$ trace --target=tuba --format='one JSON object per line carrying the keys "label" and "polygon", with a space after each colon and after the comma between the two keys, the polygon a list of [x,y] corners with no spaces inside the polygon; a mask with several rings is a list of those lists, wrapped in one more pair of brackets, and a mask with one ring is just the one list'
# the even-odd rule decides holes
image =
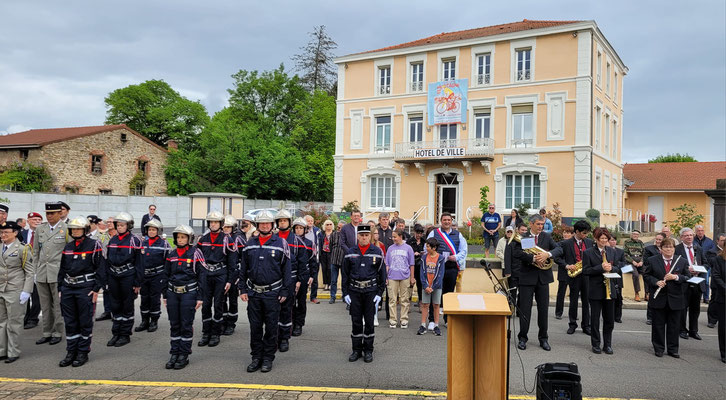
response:
{"label": "tuba", "polygon": [[575,266],[575,269],[573,270],[568,270],[567,273],[570,278],[573,278],[577,276],[582,273],[582,267],[583,269],[582,261],[578,261],[574,266]]}
{"label": "tuba", "polygon": [[[542,270],[550,270],[554,265],[554,261],[550,258],[548,258],[544,266],[539,266],[541,265],[535,263],[534,265],[538,268]],[[546,252],[546,251],[538,246],[523,250],[525,253],[535,255],[539,253]],[[517,232],[510,238],[509,243],[513,240],[517,242],[521,243],[521,237]]]}

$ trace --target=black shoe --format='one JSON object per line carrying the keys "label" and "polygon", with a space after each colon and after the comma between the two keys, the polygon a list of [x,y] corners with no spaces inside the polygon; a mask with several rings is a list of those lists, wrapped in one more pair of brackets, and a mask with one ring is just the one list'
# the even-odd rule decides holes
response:
{"label": "black shoe", "polygon": [[622,323],[622,319],[615,319],[615,322],[618,323]]}
{"label": "black shoe", "polygon": [[294,326],[291,334],[296,337],[299,336],[301,336],[302,330],[302,326]]}
{"label": "black shoe", "polygon": [[204,333],[198,343],[198,346],[203,347],[208,345],[210,341],[210,336],[208,335],[204,335]]}
{"label": "black shoe", "polygon": [[674,353],[668,352],[668,355],[674,358],[680,358],[680,355],[678,353]]}
{"label": "black shoe", "polygon": [[692,333],[691,333],[688,335],[692,338],[693,338],[697,340],[702,340],[701,336],[696,332]]}
{"label": "black shoe", "polygon": [[572,326],[570,326],[567,331],[567,334],[571,334],[570,335],[575,333],[576,329],[576,327]]}
{"label": "black shoe", "polygon": [[61,342],[62,341],[61,337],[51,337],[49,343],[51,345],[55,345]]}
{"label": "black shoe", "polygon": [[115,335],[107,342],[107,346],[109,347],[113,347],[116,343],[119,340],[120,336]]}
{"label": "black shoe", "polygon": [[659,357],[663,357],[663,355],[664,355],[662,351],[656,351],[655,354],[655,356],[661,358]]}
{"label": "black shoe", "polygon": [[24,325],[24,329],[32,329],[38,326],[38,322],[29,322]]}
{"label": "black shoe", "polygon": [[282,339],[280,342],[278,347],[280,352],[287,352],[289,349],[289,341],[286,339]]}
{"label": "black shoe", "polygon": [[594,346],[592,346],[592,352],[596,354],[601,354],[602,351],[601,351],[600,347]]}
{"label": "black shoe", "polygon": [[540,340],[540,344],[541,348],[545,350],[546,351],[550,351],[551,349],[551,348],[547,340]]}
{"label": "black shoe", "polygon": [[526,343],[525,341],[520,339],[517,346],[520,350],[525,350],[526,348]]}
{"label": "black shoe", "polygon": [[688,340],[689,338],[689,337],[688,333],[684,332],[681,332],[680,335],[679,335],[681,339]]}
{"label": "black shoe", "polygon": [[66,367],[72,364],[76,356],[77,355],[73,352],[68,352],[64,359],[59,362],[59,366],[62,367]]}
{"label": "black shoe", "polygon": [[225,327],[222,333],[222,335],[229,336],[233,335],[235,328],[235,327],[230,325],[230,326]]}
{"label": "black shoe", "polygon": [[613,350],[611,346],[605,346],[603,350],[606,354],[611,355],[613,354]]}
{"label": "black shoe", "polygon": [[156,321],[151,321],[149,322],[148,331],[149,333],[154,332],[158,329],[158,322]]}
{"label": "black shoe", "polygon": [[179,355],[175,364],[174,365],[174,369],[177,370],[183,369],[185,367],[189,364],[188,355],[184,354],[183,355]]}
{"label": "black shoe", "polygon": [[4,360],[8,358],[5,354],[4,356],[0,356],[0,360]]}
{"label": "black shoe", "polygon": [[250,373],[255,372],[261,368],[262,362],[260,359],[253,359],[251,363],[247,366],[247,372]]}
{"label": "black shoe", "polygon": [[329,304],[334,304],[335,302],[335,298],[331,297],[329,300]]}
{"label": "black shoe", "polygon": [[562,319],[562,315],[561,314],[559,315],[555,315],[555,319],[560,320]]}
{"label": "black shoe", "polygon": [[168,369],[173,369],[175,364],[178,359],[179,355],[175,354],[172,354],[168,362],[166,363],[165,368]]}
{"label": "black shoe", "polygon": [[209,340],[208,346],[211,347],[216,347],[220,342],[220,336],[218,335],[212,335]]}
{"label": "black shoe", "polygon": [[13,357],[9,357],[3,361],[6,362],[4,363],[8,364],[12,363],[18,360],[20,358],[17,356]]}
{"label": "black shoe", "polygon": [[427,330],[425,326],[421,325],[418,330],[417,333],[417,335],[423,335],[425,334]]}
{"label": "black shoe", "polygon": [[364,357],[363,355],[364,361],[365,363],[369,363],[373,361],[373,352],[371,351],[368,351],[364,352]]}
{"label": "black shoe", "polygon": [[646,325],[652,325],[652,321],[651,319],[647,319],[646,321]]}
{"label": "black shoe", "polygon": [[585,328],[582,329],[583,333],[589,336],[591,336],[592,332],[591,328],[589,327]]}
{"label": "black shoe", "polygon": [[350,305],[348,304],[346,304],[346,310],[349,311],[350,309]]}
{"label": "black shoe", "polygon": [[114,345],[114,347],[121,347],[125,345],[130,343],[130,337],[125,335],[123,336],[119,336],[119,338]]}
{"label": "black shoe", "polygon": [[[707,327],[712,329],[715,328],[716,324],[711,322],[708,322],[707,325]],[[27,329],[29,328],[24,328]]]}
{"label": "black shoe", "polygon": [[134,332],[139,332],[147,330],[149,327],[149,321],[147,320],[143,320],[140,325],[135,328],[134,327]]}
{"label": "black shoe", "polygon": [[262,363],[260,370],[261,372],[266,373],[271,371],[272,367],[272,361],[270,360],[263,360]]}
{"label": "black shoe", "polygon": [[50,342],[51,341],[51,337],[42,337],[42,338],[36,341],[36,345],[38,345]]}
{"label": "black shoe", "polygon": [[724,363],[726,363],[726,356],[722,356],[721,358],[721,362]]}
{"label": "black shoe", "polygon": [[348,362],[354,362],[361,358],[362,356],[362,352],[360,351],[354,350],[350,355],[348,360],[350,361]]}
{"label": "black shoe", "polygon": [[72,364],[72,367],[79,367],[84,365],[88,360],[88,353],[83,352],[79,352]]}
{"label": "black shoe", "polygon": [[99,321],[110,320],[112,317],[110,312],[104,312],[98,317],[97,317],[95,321]]}

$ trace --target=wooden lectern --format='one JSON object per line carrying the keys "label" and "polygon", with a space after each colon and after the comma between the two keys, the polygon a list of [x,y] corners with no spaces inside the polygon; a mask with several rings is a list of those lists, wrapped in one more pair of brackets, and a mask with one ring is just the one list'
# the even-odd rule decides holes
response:
{"label": "wooden lectern", "polygon": [[[507,384],[506,368],[507,356],[506,319],[511,313],[507,298],[501,294],[489,293],[448,293],[444,295],[444,312],[447,316],[448,323],[447,352],[447,398],[451,400],[478,400],[505,399]],[[483,299],[483,309],[480,307]]]}

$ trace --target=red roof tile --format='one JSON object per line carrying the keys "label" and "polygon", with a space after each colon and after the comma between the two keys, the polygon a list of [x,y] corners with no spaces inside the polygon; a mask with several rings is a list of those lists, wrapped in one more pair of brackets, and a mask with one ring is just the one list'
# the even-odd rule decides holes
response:
{"label": "red roof tile", "polygon": [[0,150],[4,147],[9,147],[14,148],[26,146],[31,147],[43,146],[49,144],[72,139],[120,129],[124,129],[140,137],[149,143],[166,151],[163,147],[158,145],[144,136],[123,124],[117,125],[109,125],[78,127],[43,129],[35,129],[2,136],[0,136]]}
{"label": "red roof tile", "polygon": [[716,189],[716,179],[726,179],[726,162],[684,162],[682,163],[659,163],[625,164],[623,168],[623,176],[628,180],[634,182],[627,190],[634,191],[696,191]]}
{"label": "red roof tile", "polygon": [[420,39],[396,45],[363,52],[358,54],[362,54],[413,47],[431,44],[436,44],[476,38],[496,35],[521,31],[545,28],[582,22],[577,20],[567,21],[557,21],[529,20],[525,19],[521,21],[509,23],[466,30],[451,32],[446,32]]}

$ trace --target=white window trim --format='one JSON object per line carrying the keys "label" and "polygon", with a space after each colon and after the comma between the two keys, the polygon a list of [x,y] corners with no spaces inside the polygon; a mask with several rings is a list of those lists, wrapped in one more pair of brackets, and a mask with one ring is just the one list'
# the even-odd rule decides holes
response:
{"label": "white window trim", "polygon": [[596,86],[602,90],[602,51],[598,49],[597,51],[596,58]]}
{"label": "white window trim", "polygon": [[[363,147],[363,128],[365,116],[365,109],[361,108],[359,109],[353,109],[349,110],[350,126],[350,150],[361,150]],[[355,119],[355,117],[360,117],[360,132],[354,132],[353,122]]]}
{"label": "white window trim", "polygon": [[[369,155],[388,155],[392,158],[395,150],[395,132],[394,127],[395,115],[395,106],[389,107],[370,108],[369,113],[370,124],[369,151]],[[376,138],[376,117],[391,116],[391,149],[387,152],[377,153],[375,152]]]}
{"label": "white window trim", "polygon": [[[427,72],[427,57],[425,52],[420,54],[410,55],[406,57],[407,74],[406,77],[406,94],[415,94],[419,93],[426,94],[427,92],[427,82],[426,78]],[[424,76],[423,83],[423,89],[419,92],[415,92],[411,90],[412,78],[412,74],[411,67],[413,63],[422,63]]]}
{"label": "white window trim", "polygon": [[[593,118],[595,138],[593,145],[593,149],[596,151],[599,151],[602,145],[602,133],[603,111],[603,104],[600,100],[596,99],[595,103],[595,107],[593,110]],[[598,121],[598,113],[599,115],[599,124]]]}
{"label": "white window trim", "polygon": [[613,68],[613,98],[612,96],[613,103],[618,104],[618,78],[620,75],[618,72],[617,68]]}
{"label": "white window trim", "polygon": [[464,184],[465,174],[463,169],[453,168],[449,167],[444,164],[445,166],[441,168],[432,169],[428,170],[427,180],[429,188],[428,205],[429,215],[432,216],[439,212],[435,207],[435,199],[437,187],[436,180],[436,175],[441,174],[448,174],[452,173],[457,174],[458,185],[457,192],[457,212],[455,224],[459,225],[463,223],[462,213],[466,211],[463,208]]}
{"label": "white window trim", "polygon": [[[612,76],[614,65],[610,57],[606,53],[605,58],[605,72],[603,72],[607,75],[605,78],[605,83],[603,92],[608,99],[612,98]],[[610,66],[610,70],[608,73],[608,64]],[[608,84],[609,81],[609,86]]]}
{"label": "white window trim", "polygon": [[[536,38],[510,41],[510,66],[511,64],[510,73],[510,82],[513,84],[523,84],[530,83],[535,81],[535,68]],[[530,79],[528,80],[517,81],[516,79],[517,71],[516,49],[531,48],[530,67]]]}
{"label": "white window trim", "polygon": [[[373,90],[374,90],[373,97],[384,97],[393,95],[394,91],[394,61],[393,57],[374,59],[374,81]],[[378,90],[380,77],[379,72],[379,68],[389,66],[391,70],[391,89],[389,94],[380,94]]]}
{"label": "white window trim", "polygon": [[605,130],[603,132],[603,139],[601,143],[601,149],[600,153],[607,158],[611,158],[611,146],[612,138],[610,132],[612,121],[612,112],[609,107],[606,106],[603,115],[603,125]]}
{"label": "white window trim", "polygon": [[[547,141],[565,141],[566,123],[566,110],[567,98],[568,94],[565,90],[560,92],[547,92],[545,95],[545,101],[547,104]],[[558,134],[553,134],[552,120],[551,116],[554,115],[553,107],[557,102],[559,100],[561,107],[561,119],[562,123]]]}
{"label": "white window trim", "polygon": [[613,175],[612,177],[611,196],[611,214],[613,215],[617,215],[619,207],[618,208],[617,193],[617,177]]}
{"label": "white window trim", "polygon": [[[453,123],[448,123],[446,124],[442,124],[436,125],[434,130],[436,135],[433,141],[439,144],[441,143],[441,134],[440,129],[442,125],[448,125],[446,126],[455,125],[456,127],[456,132],[457,130],[456,139],[452,139],[455,140],[462,140],[462,131],[461,124]],[[451,139],[446,139],[449,140],[453,140]]]}
{"label": "white window trim", "polygon": [[607,214],[611,213],[611,205],[610,184],[611,180],[610,179],[610,175],[609,171],[605,171],[603,177],[603,204],[602,213],[607,213]]}
{"label": "white window trim", "polygon": [[453,58],[455,59],[455,75],[456,79],[461,79],[460,69],[460,52],[458,48],[456,49],[438,51],[437,53],[438,69],[437,73],[438,81],[444,81],[443,72],[443,61]]}
{"label": "white window trim", "polygon": [[506,133],[506,141],[505,148],[512,148],[511,143],[513,135],[512,128],[512,105],[515,104],[531,103],[533,108],[532,127],[533,131],[532,136],[533,141],[532,146],[533,148],[537,146],[537,110],[539,102],[539,94],[535,94],[531,95],[527,95],[505,96],[505,105],[507,110]]}
{"label": "white window trim", "polygon": [[[547,193],[548,167],[522,164],[516,164],[518,165],[513,165],[498,167],[496,168],[494,177],[495,183],[495,193],[496,203],[506,207],[506,181],[503,176],[510,174],[539,174],[540,190],[540,206],[543,206],[547,204]],[[511,209],[504,208],[500,211],[498,208],[498,212],[503,213],[511,213]]]}
{"label": "white window trim", "polygon": [[[494,83],[494,76],[495,54],[495,44],[489,44],[487,45],[475,46],[471,48],[471,68],[470,87],[483,87],[492,86]],[[490,83],[478,85],[478,72],[477,55],[486,53],[490,53]]]}
{"label": "white window trim", "polygon": [[494,140],[495,136],[495,120],[496,96],[491,98],[475,99],[468,99],[468,121],[472,121],[467,126],[467,139],[470,140],[475,139],[475,131],[476,127],[475,122],[475,109],[482,108],[490,108],[490,139]]}
{"label": "white window trim", "polygon": [[593,187],[594,185],[593,192],[593,208],[598,210],[602,210],[603,202],[602,196],[603,188],[602,173],[600,168],[596,167],[595,170],[595,178],[593,181]]}
{"label": "white window trim", "polygon": [[364,212],[393,211],[394,208],[386,209],[388,208],[372,208],[370,202],[370,182],[369,178],[372,176],[387,175],[393,175],[396,189],[396,208],[400,208],[400,204],[401,171],[393,168],[375,168],[362,171],[360,180],[361,184],[361,208]]}
{"label": "white window trim", "polygon": [[402,109],[404,116],[404,134],[403,143],[410,143],[410,115],[414,114],[423,116],[422,127],[422,139],[424,142],[427,141],[426,132],[427,134],[427,124],[426,126],[427,117],[426,113],[427,105],[425,104],[418,105],[404,105]]}

